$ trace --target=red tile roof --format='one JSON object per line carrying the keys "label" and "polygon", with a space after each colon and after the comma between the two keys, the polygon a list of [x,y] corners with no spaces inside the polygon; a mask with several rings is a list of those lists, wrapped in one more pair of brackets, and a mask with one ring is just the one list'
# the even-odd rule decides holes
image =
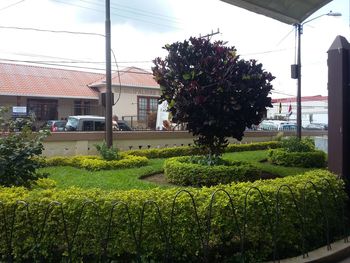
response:
{"label": "red tile roof", "polygon": [[41,67],[26,65],[14,64],[0,63],[0,95],[19,96],[44,97],[73,98],[79,98],[98,99],[99,92],[88,86],[91,83],[105,76],[102,74],[70,70]]}
{"label": "red tile roof", "polygon": [[[317,95],[315,96],[307,96],[301,97],[301,101],[303,102],[310,101],[326,101],[328,100],[328,96]],[[296,102],[296,97],[291,97],[293,98],[288,98],[272,99],[272,103],[285,103]]]}
{"label": "red tile roof", "polygon": [[[159,89],[159,85],[153,78],[153,76],[151,72],[135,67],[129,67],[125,69],[120,71],[119,72],[119,76],[117,72],[113,73],[112,76],[112,85],[119,85],[119,77],[120,75],[120,82],[122,86],[138,87],[151,88],[155,88]],[[94,87],[97,86],[104,86],[105,84],[105,78],[92,84],[90,86]]]}

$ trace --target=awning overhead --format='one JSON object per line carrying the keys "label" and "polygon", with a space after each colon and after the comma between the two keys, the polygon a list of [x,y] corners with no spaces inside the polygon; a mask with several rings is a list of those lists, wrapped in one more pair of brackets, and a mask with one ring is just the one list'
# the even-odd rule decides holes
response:
{"label": "awning overhead", "polygon": [[303,21],[313,13],[328,3],[333,0],[220,0],[228,3],[248,10],[256,13],[261,14],[280,21],[289,24],[299,23]]}

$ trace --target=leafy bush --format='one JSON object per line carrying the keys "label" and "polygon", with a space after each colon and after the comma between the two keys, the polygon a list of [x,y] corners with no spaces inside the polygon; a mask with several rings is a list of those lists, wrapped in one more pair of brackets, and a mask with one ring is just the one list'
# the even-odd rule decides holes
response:
{"label": "leafy bush", "polygon": [[0,185],[7,186],[23,186],[30,187],[31,182],[47,175],[37,173],[37,168],[39,168],[39,164],[35,157],[41,155],[43,148],[42,140],[49,134],[45,131],[43,132],[33,133],[31,129],[32,120],[27,118],[25,122],[21,122],[20,131],[14,133],[14,130],[19,130],[18,121],[13,120],[5,115],[6,110],[0,107],[0,168]]}
{"label": "leafy bush", "polygon": [[34,182],[33,183],[33,188],[46,189],[51,189],[56,187],[57,183],[57,182],[51,179],[47,178],[40,178]]}
{"label": "leafy bush", "polygon": [[235,47],[225,46],[224,41],[216,41],[212,43],[209,39],[192,37],[184,42],[177,42],[163,47],[168,53],[164,60],[156,57],[152,70],[155,79],[161,87],[161,93],[160,102],[167,101],[168,105],[168,110],[171,114],[172,122],[179,124],[186,123],[188,129],[195,137],[195,143],[204,149],[206,154],[220,156],[228,144],[227,138],[232,137],[238,140],[242,139],[246,127],[250,128],[260,123],[267,107],[272,107],[270,93],[272,86],[271,82],[274,78],[271,74],[263,69],[263,65],[255,60],[244,60],[237,55]]}
{"label": "leafy bush", "polygon": [[60,156],[47,158],[41,162],[43,166],[73,166],[79,168],[83,168],[89,170],[95,171],[100,170],[117,169],[137,167],[148,165],[148,161],[147,157],[128,155],[121,155],[119,160],[114,160],[108,161],[96,156],[85,156],[63,157]]}
{"label": "leafy bush", "polygon": [[284,150],[288,152],[310,152],[315,151],[315,147],[314,142],[311,138],[304,138],[300,139],[294,136],[286,138],[285,138],[281,140],[281,145]]}
{"label": "leafy bush", "polygon": [[261,176],[261,171],[254,166],[248,163],[237,161],[231,161],[221,160],[222,164],[209,166],[207,165],[199,164],[197,159],[193,164],[193,157],[175,157],[166,160],[164,164],[164,174],[169,182],[179,185],[188,186],[210,186],[220,184],[227,184],[233,182],[253,181],[259,179]]}
{"label": "leafy bush", "polygon": [[[134,150],[125,151],[124,153],[129,155],[142,156],[149,158],[166,158],[179,156],[183,156],[196,155],[203,154],[199,148],[186,146],[182,146],[176,147],[154,149]],[[269,149],[280,148],[281,144],[279,142],[271,141],[269,142],[264,142],[244,144],[230,144],[225,148],[225,152],[236,152],[245,151],[264,150]]]}
{"label": "leafy bush", "polygon": [[282,149],[269,150],[269,154],[268,159],[271,163],[278,165],[299,167],[312,168],[322,168],[326,167],[327,163],[327,155],[322,151],[316,150],[313,140],[310,138],[305,138],[299,139],[296,137],[289,137],[281,140],[281,145]]}
{"label": "leafy bush", "polygon": [[118,160],[120,159],[119,152],[118,148],[113,147],[108,147],[105,141],[100,145],[95,145],[96,148],[99,153],[104,160],[109,161],[114,160]]}
{"label": "leafy bush", "polygon": [[327,158],[326,154],[322,151],[316,150],[308,152],[290,152],[280,149],[273,149],[275,150],[270,150],[268,156],[268,160],[273,164],[285,166],[303,167],[308,168],[322,168],[326,167],[327,163]]}
{"label": "leafy bush", "polygon": [[229,144],[227,148],[226,147],[225,152],[234,152],[249,151],[264,150],[271,149],[280,148],[281,146],[280,142],[276,141],[269,141],[267,142],[250,143],[244,144]]}
{"label": "leafy bush", "polygon": [[[271,180],[242,183],[192,190],[192,199],[186,191],[179,193],[177,189],[138,191],[140,190],[106,192],[99,190],[84,190],[73,188],[62,190],[29,191],[23,188],[1,188],[0,193],[1,208],[0,221],[0,260],[11,262],[98,262],[102,258],[107,261],[126,262],[136,261],[165,262],[234,262],[240,255],[242,241],[244,241],[244,262],[259,262],[271,260],[275,241],[280,258],[296,255],[326,244],[325,238],[326,220],[328,224],[331,242],[341,231],[341,210],[346,195],[343,189],[343,182],[337,180],[333,174],[322,170],[309,172],[303,175]],[[28,207],[16,201],[21,200],[28,202]],[[4,223],[4,215],[8,223],[13,221],[14,225]]]}

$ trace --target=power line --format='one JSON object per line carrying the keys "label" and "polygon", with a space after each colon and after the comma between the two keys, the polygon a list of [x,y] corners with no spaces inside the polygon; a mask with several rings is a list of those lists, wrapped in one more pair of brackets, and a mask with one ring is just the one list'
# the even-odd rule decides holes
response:
{"label": "power line", "polygon": [[0,8],[0,11],[2,11],[9,8],[21,3],[25,1],[26,0],[21,0],[17,2],[9,5],[2,8]]}
{"label": "power line", "polygon": [[112,48],[111,51],[111,52],[114,58],[117,70],[118,79],[119,83],[119,90],[118,97],[116,101],[113,101],[113,105],[117,105],[116,104],[120,100],[122,88],[121,81],[120,72],[118,64],[115,53],[114,52]]}
{"label": "power line", "polygon": [[90,35],[106,37],[102,34],[90,32],[71,31],[63,30],[55,30],[45,29],[26,27],[25,27],[7,26],[0,26],[0,28],[7,29],[23,30],[34,31],[42,32],[57,33],[75,34],[84,35]]}
{"label": "power line", "polygon": [[101,68],[85,67],[80,66],[66,65],[59,64],[53,63],[38,62],[27,60],[23,60],[5,59],[0,59],[0,61],[11,62],[27,63],[31,64],[35,64],[49,66],[57,66],[64,67],[75,68],[84,69],[100,71],[104,71],[106,69]]}
{"label": "power line", "polygon": [[[106,62],[104,61],[90,61],[78,60],[74,61],[60,60],[31,60],[32,62],[39,63],[54,63],[71,64],[103,64]],[[117,63],[120,64],[129,64],[146,63],[150,63],[153,61],[121,61]]]}
{"label": "power line", "polygon": [[296,97],[296,95],[285,93],[281,91],[275,90],[271,90],[271,93],[274,93],[288,96],[292,97]]}
{"label": "power line", "polygon": [[272,53],[281,52],[293,49],[291,48],[284,48],[282,49],[270,50],[258,52],[252,53],[241,54],[241,56],[259,55]]}
{"label": "power line", "polygon": [[[131,13],[142,16],[154,18],[164,20],[171,22],[181,22],[180,20],[174,17],[172,17],[160,14],[153,12],[147,11],[140,9],[123,5],[117,4],[111,4],[111,9],[118,10],[126,12]],[[86,0],[80,0],[78,1],[82,2],[98,6],[104,6],[103,4]],[[115,7],[118,6],[120,7]]]}
{"label": "power line", "polygon": [[[118,14],[113,12],[110,12],[113,14],[119,17],[120,17],[128,19],[135,20],[146,23],[151,24],[162,27],[172,28],[177,29],[184,29],[175,26],[163,24],[156,23],[146,20],[130,16]],[[53,0],[53,1],[64,4],[81,8],[86,9],[97,12],[101,13],[105,11],[102,10],[84,6],[76,4],[65,2],[61,0]]]}
{"label": "power line", "polygon": [[[5,59],[0,59],[0,61],[11,62],[25,63],[42,65],[49,66],[55,66],[71,68],[82,69],[92,70],[99,71],[103,71],[106,69],[102,68],[86,67],[81,66],[65,65],[54,63],[36,62],[35,62],[28,60],[23,60]],[[150,72],[144,72],[125,70],[120,70],[118,71],[122,73],[126,72],[130,73],[148,75],[152,75],[152,73]],[[142,69],[145,70],[147,69]]]}

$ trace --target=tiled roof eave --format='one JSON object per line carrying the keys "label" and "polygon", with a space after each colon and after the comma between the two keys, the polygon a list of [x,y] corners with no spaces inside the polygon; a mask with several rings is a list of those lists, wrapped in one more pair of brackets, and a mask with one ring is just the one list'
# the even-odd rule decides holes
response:
{"label": "tiled roof eave", "polygon": [[[160,86],[146,86],[136,85],[122,84],[122,87],[131,88],[139,88],[156,89],[156,90],[160,89]],[[90,85],[87,87],[94,88],[101,88],[106,86],[106,84],[104,83],[99,84]],[[119,88],[119,84],[112,84],[112,88],[114,87]]]}
{"label": "tiled roof eave", "polygon": [[3,96],[14,96],[31,97],[49,98],[55,98],[59,99],[63,98],[72,99],[84,99],[99,100],[99,96],[94,97],[86,96],[65,96],[59,95],[61,96],[53,95],[33,94],[29,94],[13,93],[1,93],[0,95]]}

